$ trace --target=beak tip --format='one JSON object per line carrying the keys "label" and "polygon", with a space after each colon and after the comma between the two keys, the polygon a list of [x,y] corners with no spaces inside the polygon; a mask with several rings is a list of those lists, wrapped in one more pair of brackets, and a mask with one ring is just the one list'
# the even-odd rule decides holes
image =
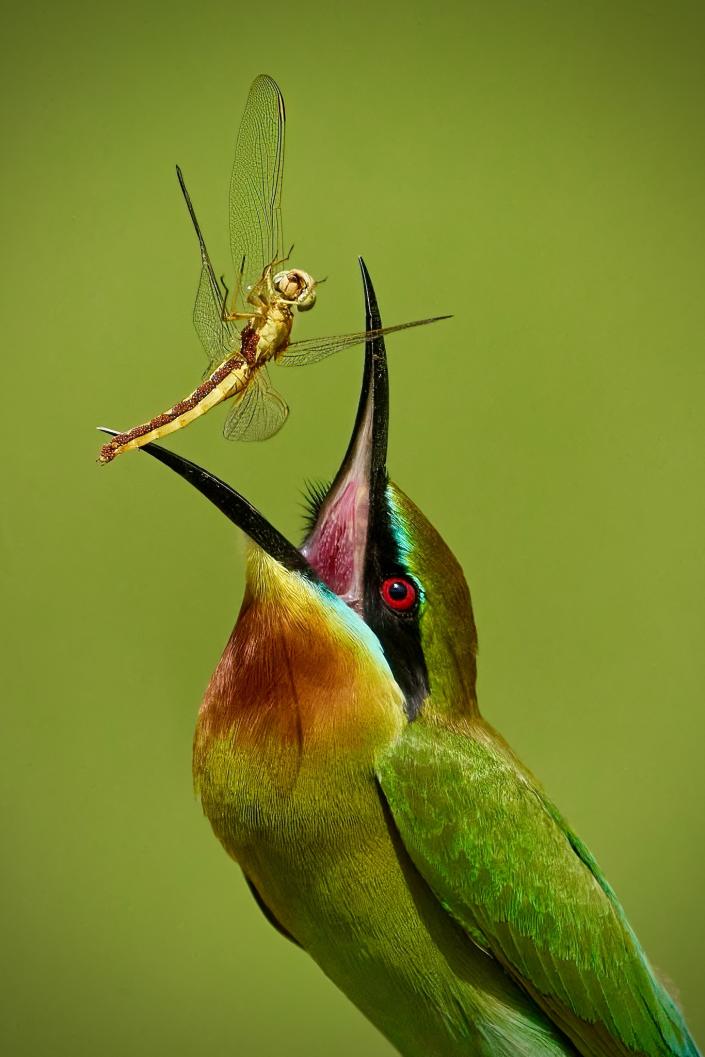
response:
{"label": "beak tip", "polygon": [[366,313],[366,330],[372,330],[381,328],[381,322],[377,300],[370,275],[363,257],[359,255],[358,260],[363,282]]}

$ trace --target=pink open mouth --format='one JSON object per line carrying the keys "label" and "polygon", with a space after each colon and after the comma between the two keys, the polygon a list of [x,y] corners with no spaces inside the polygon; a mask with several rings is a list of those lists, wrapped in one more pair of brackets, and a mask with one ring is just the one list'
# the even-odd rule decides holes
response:
{"label": "pink open mouth", "polygon": [[327,586],[356,611],[362,611],[364,566],[369,518],[372,417],[370,400],[362,427],[359,431],[349,465],[339,480],[332,487],[322,506],[315,526],[302,548],[303,555]]}

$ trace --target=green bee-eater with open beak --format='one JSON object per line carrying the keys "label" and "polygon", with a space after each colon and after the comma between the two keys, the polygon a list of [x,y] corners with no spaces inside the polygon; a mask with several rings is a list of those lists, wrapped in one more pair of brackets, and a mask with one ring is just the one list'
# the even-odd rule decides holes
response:
{"label": "green bee-eater with open beak", "polygon": [[[205,812],[219,840],[239,865],[268,920],[307,952],[405,1057],[530,1057],[698,1054],[680,1011],[653,971],[614,894],[591,855],[529,772],[479,713],[476,695],[476,634],[468,588],[457,561],[432,525],[387,476],[388,387],[384,340],[368,342],[361,398],[350,447],[331,487],[315,504],[311,529],[298,550],[237,492],[195,465],[151,444],[143,449],[187,479],[248,535],[247,586],[237,623],[207,690],[195,734],[194,773]],[[372,286],[363,263],[368,330],[382,326]]]}

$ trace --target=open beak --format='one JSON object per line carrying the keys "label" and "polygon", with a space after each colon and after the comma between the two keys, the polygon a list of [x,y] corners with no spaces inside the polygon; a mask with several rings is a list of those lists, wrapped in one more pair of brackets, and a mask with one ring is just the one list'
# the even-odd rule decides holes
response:
{"label": "open beak", "polygon": [[[300,550],[293,545],[254,507],[238,492],[203,468],[154,443],[145,445],[141,450],[169,467],[195,487],[268,554],[287,569],[300,574],[311,581],[324,584],[353,608],[362,614],[368,542],[374,529],[375,518],[383,511],[387,479],[386,460],[389,414],[386,351],[383,337],[377,337],[366,342],[363,380],[355,424],[345,457],[320,507],[314,524]],[[367,330],[382,328],[375,292],[364,262],[360,257],[365,300]],[[115,435],[115,431],[104,429],[107,434]]]}
{"label": "open beak", "polygon": [[[389,411],[387,362],[384,337],[377,337],[366,342],[364,373],[355,424],[346,454],[321,506],[316,519],[302,547],[302,553],[321,579],[351,607],[362,613],[368,540],[371,536],[376,512],[382,508],[387,477],[386,468]],[[382,325],[375,293],[364,261],[360,257],[365,299],[367,330],[379,329]]]}

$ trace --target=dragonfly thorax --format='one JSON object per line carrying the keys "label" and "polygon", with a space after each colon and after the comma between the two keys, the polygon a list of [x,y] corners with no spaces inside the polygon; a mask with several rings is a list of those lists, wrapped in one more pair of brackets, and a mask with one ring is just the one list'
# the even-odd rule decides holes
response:
{"label": "dragonfly thorax", "polygon": [[275,274],[272,281],[275,290],[280,297],[289,304],[294,305],[301,311],[309,310],[314,305],[316,298],[316,282],[311,275],[299,269],[291,269]]}

